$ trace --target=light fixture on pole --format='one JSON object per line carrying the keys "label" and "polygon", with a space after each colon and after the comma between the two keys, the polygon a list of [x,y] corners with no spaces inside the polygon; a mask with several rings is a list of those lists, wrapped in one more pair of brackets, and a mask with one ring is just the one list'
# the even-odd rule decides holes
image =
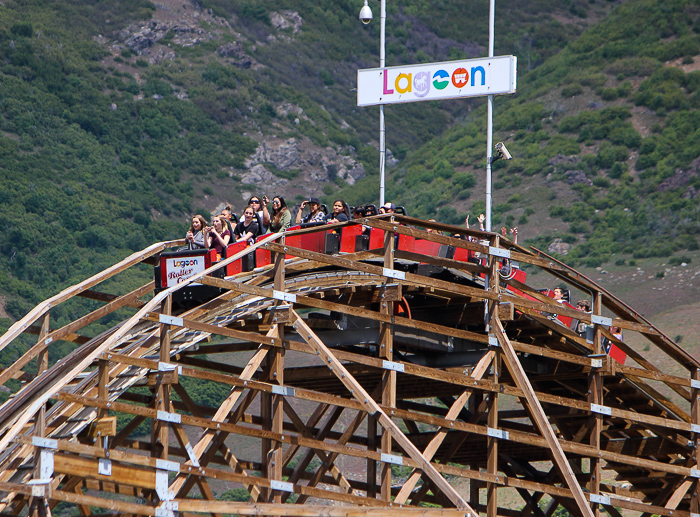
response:
{"label": "light fixture on pole", "polygon": [[[381,207],[385,204],[385,175],[386,153],[385,130],[384,109],[384,105],[380,103],[380,131],[379,140],[380,162],[379,166],[380,184],[379,203]],[[386,14],[386,0],[380,0],[380,68],[385,69],[385,36]],[[368,4],[368,0],[364,0],[364,5],[360,11],[359,18],[363,24],[368,24],[373,18],[372,12]]]}

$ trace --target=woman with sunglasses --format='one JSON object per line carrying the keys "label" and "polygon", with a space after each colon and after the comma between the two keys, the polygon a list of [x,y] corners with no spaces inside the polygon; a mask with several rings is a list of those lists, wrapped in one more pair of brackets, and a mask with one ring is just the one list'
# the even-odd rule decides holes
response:
{"label": "woman with sunglasses", "polygon": [[267,233],[270,222],[270,215],[268,211],[267,204],[270,202],[266,195],[262,197],[262,203],[259,196],[251,196],[248,201],[248,206],[253,207],[254,211],[257,216],[259,228],[258,227],[259,233],[256,235],[261,235]]}
{"label": "woman with sunglasses", "polygon": [[275,196],[272,201],[272,214],[269,229],[274,233],[285,231],[291,224],[291,213],[288,208],[284,199],[282,196]]}

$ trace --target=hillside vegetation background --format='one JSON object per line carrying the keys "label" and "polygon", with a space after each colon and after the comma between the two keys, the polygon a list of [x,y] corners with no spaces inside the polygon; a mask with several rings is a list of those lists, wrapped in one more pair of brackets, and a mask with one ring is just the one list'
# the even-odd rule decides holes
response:
{"label": "hillside vegetation background", "polygon": [[[338,161],[347,157],[362,165],[367,176],[352,183],[333,173],[334,163],[324,165],[329,174],[309,191],[293,186],[305,173],[304,167],[262,163],[272,177],[287,180],[289,205],[315,193],[328,203],[341,196],[352,205],[378,201],[378,109],[356,107],[354,87],[357,69],[378,66],[378,2],[371,1],[376,21],[365,27],[357,21],[361,0],[111,0],[5,0],[0,3],[0,191],[0,259],[1,331],[40,301],[156,241],[183,237],[190,215],[211,212],[228,201],[240,212],[245,191],[275,195],[268,185],[243,183],[257,149],[266,141],[295,139],[311,154],[332,150]],[[695,0],[513,0],[497,3],[496,55],[515,54],[519,61],[518,94],[495,99],[495,141],[505,141],[515,159],[494,163],[494,227],[518,225],[525,241],[545,250],[557,238],[569,264],[589,267],[634,265],[634,261],[656,256],[671,264],[688,263],[698,248],[700,172],[700,7]],[[483,98],[387,107],[387,140],[392,157],[386,198],[406,207],[410,215],[458,224],[484,210],[486,122]],[[488,2],[389,0],[387,18],[387,62],[388,66],[485,56],[488,40]],[[152,273],[146,268],[112,282],[116,292],[142,285]],[[71,304],[51,312],[55,327],[67,322]],[[0,360],[4,365],[17,351],[4,350]]]}

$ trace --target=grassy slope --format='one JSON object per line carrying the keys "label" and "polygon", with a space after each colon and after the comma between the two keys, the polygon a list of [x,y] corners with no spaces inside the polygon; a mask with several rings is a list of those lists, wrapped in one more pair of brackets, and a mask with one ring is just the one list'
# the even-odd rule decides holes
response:
{"label": "grassy slope", "polygon": [[[300,0],[280,2],[207,1],[203,4],[230,23],[200,22],[214,37],[191,47],[177,46],[171,36],[164,39],[176,54],[175,61],[149,66],[129,52],[113,55],[91,38],[104,33],[118,43],[117,31],[154,13],[152,2],[133,0],[112,4],[107,18],[98,2],[33,2],[5,2],[0,9],[0,42],[3,104],[0,146],[0,174],[6,181],[0,200],[5,240],[0,247],[0,277],[9,315],[16,318],[41,299],[153,241],[181,235],[186,214],[208,208],[202,194],[240,186],[221,169],[239,170],[253,143],[239,134],[248,131],[307,136],[320,145],[355,151],[370,173],[376,172],[376,112],[354,108],[353,70],[376,63],[377,23],[364,28],[356,22],[356,6],[350,1],[322,3]],[[680,197],[684,189],[656,192],[660,183],[700,154],[693,124],[700,92],[697,88],[698,9],[692,1],[674,0],[661,5],[650,0],[541,2],[515,2],[497,18],[497,52],[518,54],[521,73],[519,94],[497,100],[496,137],[506,140],[516,160],[495,163],[495,224],[520,225],[522,237],[545,249],[555,235],[580,246],[565,259],[580,265],[611,267],[613,252],[627,258],[653,243],[653,253],[664,257],[696,244],[698,204]],[[481,101],[416,104],[388,109],[389,145],[402,160],[389,185],[389,198],[407,206],[411,214],[454,222],[483,209],[484,110]],[[445,0],[436,7],[414,1],[390,6],[388,32],[389,64],[482,55],[486,44],[485,13],[478,6]],[[263,66],[244,71],[225,64],[215,53],[217,45],[236,40]],[[266,20],[271,10],[297,9],[305,18],[300,34],[275,30]],[[576,165],[595,184],[574,189],[565,182],[567,168],[549,164],[552,155],[578,155]],[[286,102],[300,104],[312,120],[298,128],[290,119],[276,117],[274,107]],[[376,175],[341,193],[354,204],[376,197]],[[621,199],[629,203],[633,218],[618,211]],[[629,18],[640,20],[639,29],[629,34]],[[125,283],[135,285],[149,275],[145,271]],[[174,94],[186,90],[190,100],[182,102]],[[660,91],[656,98],[640,95],[650,89]],[[47,229],[32,239],[34,227]],[[59,324],[65,317],[59,310],[54,316]]]}

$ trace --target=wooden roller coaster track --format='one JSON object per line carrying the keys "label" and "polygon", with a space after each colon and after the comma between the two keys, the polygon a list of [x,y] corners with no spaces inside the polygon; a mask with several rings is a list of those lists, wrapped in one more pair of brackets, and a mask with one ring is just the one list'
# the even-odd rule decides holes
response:
{"label": "wooden roller coaster track", "polygon": [[[0,338],[0,351],[12,346],[23,351],[13,365],[0,372],[0,385],[16,387],[0,409],[0,512],[11,516],[75,512],[81,515],[241,515],[358,517],[412,515],[428,517],[551,515],[560,507],[575,515],[655,515],[691,517],[699,516],[700,363],[623,302],[575,270],[537,250],[524,248],[498,235],[392,215],[269,236],[173,287],[156,290],[153,281],[126,294],[99,292],[92,288],[140,264],[152,265],[160,253],[184,243],[180,241],[158,243],[38,305]],[[330,254],[291,245],[294,236],[346,231],[359,223],[381,237],[381,246],[364,251]],[[591,313],[581,312],[542,293],[518,271],[525,271],[540,284],[561,284],[593,301]],[[56,329],[50,314],[78,297],[103,304]],[[252,252],[268,252],[268,264],[229,277],[215,274]],[[178,310],[172,300],[197,284],[218,288],[216,297]],[[613,325],[645,339],[644,354],[611,332]],[[215,403],[192,395],[196,386],[226,387]],[[76,344],[63,358],[51,354],[60,341]],[[661,356],[674,367],[661,369],[651,358]],[[129,312],[117,325],[94,326]],[[605,351],[616,350],[618,361]]]}

